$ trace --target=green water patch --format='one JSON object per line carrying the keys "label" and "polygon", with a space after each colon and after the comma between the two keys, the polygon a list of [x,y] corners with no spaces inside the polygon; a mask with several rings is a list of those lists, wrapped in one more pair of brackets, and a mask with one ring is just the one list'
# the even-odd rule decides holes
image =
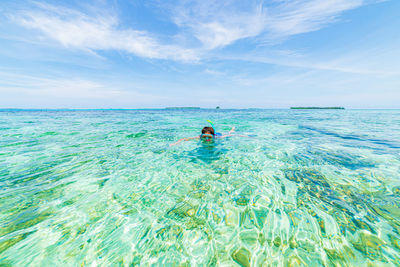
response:
{"label": "green water patch", "polygon": [[13,187],[17,185],[21,186],[34,183],[33,182],[38,184],[45,182],[55,182],[70,176],[75,172],[77,172],[76,168],[81,166],[86,163],[91,161],[81,161],[75,165],[69,166],[65,169],[61,168],[65,163],[70,163],[71,160],[68,158],[62,158],[53,162],[41,163],[36,166],[35,165],[21,173],[16,174],[14,173],[10,175],[15,178],[8,179],[7,186],[9,187]]}
{"label": "green water patch", "polygon": [[313,207],[309,204],[311,200],[316,207],[333,216],[343,234],[348,231],[354,234],[357,231],[361,229],[367,230],[373,233],[376,233],[374,227],[373,228],[374,219],[366,217],[362,218],[354,218],[355,215],[362,210],[365,210],[365,205],[361,202],[359,197],[350,195],[348,191],[341,189],[347,193],[341,194],[340,185],[335,188],[331,187],[324,176],[316,171],[302,170],[287,170],[285,173],[285,177],[290,180],[300,184],[299,193],[297,200],[297,204],[306,208],[311,216],[315,218],[316,222],[320,228],[320,232],[323,237],[327,237],[325,221],[322,217],[320,217]]}
{"label": "green water patch", "polygon": [[71,181],[69,182],[63,183],[56,186],[41,190],[33,194],[32,198],[36,199],[34,200],[37,201],[50,201],[59,199],[64,196],[64,194],[63,190],[76,182],[72,181]]}
{"label": "green water patch", "polygon": [[[32,231],[30,232],[24,233],[16,235],[10,238],[3,241],[0,241],[0,255],[5,251],[20,242],[27,238],[30,235],[36,231]],[[3,266],[2,263],[3,262],[0,262],[0,266]],[[12,266],[11,264],[10,266]]]}
{"label": "green water patch", "polygon": [[40,135],[38,136],[40,137],[51,136],[55,136],[60,134],[60,133],[52,131],[49,131],[44,133]]}
{"label": "green water patch", "polygon": [[243,267],[250,267],[251,257],[251,253],[245,248],[241,248],[236,250],[231,255],[233,260],[238,264]]}
{"label": "green water patch", "polygon": [[332,193],[331,187],[326,177],[319,172],[315,170],[302,168],[302,169],[296,168],[298,169],[287,169],[283,170],[285,178],[296,183],[300,185],[300,189],[306,186],[306,190],[314,194],[317,196],[324,192],[328,194]]}
{"label": "green water patch", "polygon": [[20,141],[11,143],[10,141],[8,144],[6,144],[0,145],[0,148],[4,148],[13,147],[22,146],[31,147],[37,145],[39,142],[36,140],[31,140],[29,141]]}
{"label": "green water patch", "polygon": [[337,166],[341,168],[346,168],[352,170],[356,170],[366,168],[371,168],[376,167],[376,164],[365,158],[359,155],[350,153],[345,151],[335,151],[323,149],[314,148],[312,149],[307,149],[307,151],[303,151],[290,157],[290,161],[294,161],[300,164],[308,166],[318,166],[322,164],[328,164],[333,166]]}
{"label": "green water patch", "polygon": [[381,239],[375,235],[370,234],[365,232],[360,232],[358,236],[357,240],[353,241],[352,244],[354,248],[355,248],[368,258],[372,260],[378,260],[384,263],[388,263],[387,258],[383,256],[383,251],[386,246],[386,242]]}
{"label": "green water patch", "polygon": [[187,202],[180,202],[167,212],[165,216],[168,218],[180,221],[188,219],[196,213],[197,208],[198,207]]}
{"label": "green water patch", "polygon": [[141,138],[146,136],[147,135],[147,131],[143,131],[143,132],[134,133],[126,135],[126,138],[133,138],[131,139],[137,138]]}
{"label": "green water patch", "polygon": [[35,208],[29,208],[24,211],[14,214],[10,216],[10,220],[4,221],[2,222],[2,226],[0,229],[0,237],[1,237],[19,230],[23,229],[27,229],[36,225],[44,221],[54,214],[50,209],[43,211],[39,211]]}

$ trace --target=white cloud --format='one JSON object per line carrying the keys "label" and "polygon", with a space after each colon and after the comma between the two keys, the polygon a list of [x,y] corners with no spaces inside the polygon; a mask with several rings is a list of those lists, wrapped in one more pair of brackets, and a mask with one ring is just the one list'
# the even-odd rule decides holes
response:
{"label": "white cloud", "polygon": [[161,44],[157,39],[146,32],[132,29],[120,29],[117,17],[103,14],[92,17],[80,12],[70,9],[52,6],[48,5],[38,4],[38,9],[23,12],[13,18],[24,27],[40,30],[49,37],[68,47],[93,51],[94,50],[114,50],[125,51],[141,57],[159,59],[170,59],[180,61],[194,61],[198,59],[195,51],[172,44]]}
{"label": "white cloud", "polygon": [[273,8],[269,9],[269,16],[266,28],[270,33],[271,35],[285,37],[296,34],[318,30],[327,24],[333,22],[342,12],[359,7],[363,4],[363,0],[311,0],[303,1],[296,0],[292,1],[283,1],[283,3]]}
{"label": "white cloud", "polygon": [[304,33],[317,30],[330,23],[336,20],[340,14],[348,10],[363,6],[363,0],[290,0],[292,1],[280,0],[273,1],[267,5],[263,0],[241,1],[236,0],[228,1],[214,1],[193,0],[187,1],[175,8],[173,21],[179,26],[185,28],[203,44],[206,49],[211,49],[220,48],[231,44],[238,40],[246,38],[259,36],[269,41],[275,42],[296,34]]}
{"label": "white cloud", "polygon": [[208,68],[204,70],[204,73],[214,76],[221,76],[226,74],[224,72],[211,69],[208,69]]}
{"label": "white cloud", "polygon": [[175,8],[173,20],[177,25],[183,29],[188,29],[190,35],[198,39],[203,45],[206,50],[210,50],[223,47],[231,44],[239,39],[256,36],[262,32],[265,26],[266,20],[266,16],[265,11],[261,5],[254,2],[246,2],[246,10],[238,10],[237,2],[231,1],[195,1],[187,1]]}
{"label": "white cloud", "polygon": [[104,13],[91,16],[76,10],[44,4],[37,3],[34,9],[20,13],[13,18],[24,26],[41,31],[49,37],[68,47],[90,50],[116,50],[125,51],[142,57],[158,59],[170,59],[180,61],[197,61],[200,56],[200,51],[204,52],[218,48],[222,48],[244,38],[261,37],[270,41],[278,40],[296,34],[317,30],[336,19],[343,12],[363,5],[363,0],[276,0],[267,5],[263,0],[240,1],[193,0],[191,1],[182,1],[172,8],[173,21],[179,28],[178,35],[186,39],[198,39],[202,45],[198,49],[188,48],[179,44],[163,44],[153,35],[148,32],[127,28],[122,28],[116,16]]}

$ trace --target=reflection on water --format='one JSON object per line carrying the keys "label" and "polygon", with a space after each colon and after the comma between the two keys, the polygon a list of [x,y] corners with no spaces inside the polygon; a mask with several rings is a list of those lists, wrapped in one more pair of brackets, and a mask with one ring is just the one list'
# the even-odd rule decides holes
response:
{"label": "reflection on water", "polygon": [[[23,266],[84,265],[159,266],[367,266],[400,266],[400,150],[400,111],[305,111],[279,110],[241,111],[150,111],[0,111],[0,265]],[[169,148],[169,144],[199,131],[207,119],[212,119],[222,131],[228,131],[233,124],[240,133],[257,136],[253,138],[232,137],[214,142],[191,141]],[[170,131],[179,124],[179,131]]]}

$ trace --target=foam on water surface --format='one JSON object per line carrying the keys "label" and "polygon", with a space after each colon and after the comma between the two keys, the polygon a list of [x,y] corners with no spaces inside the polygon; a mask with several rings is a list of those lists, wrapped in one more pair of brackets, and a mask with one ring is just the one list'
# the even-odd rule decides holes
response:
{"label": "foam on water surface", "polygon": [[[163,110],[24,111],[2,110],[0,114],[0,264],[20,266],[34,265],[41,266],[113,265],[174,266],[302,266],[400,265],[400,111],[362,110]],[[219,132],[227,132],[235,125],[237,133],[251,137],[231,137],[209,144],[197,141],[188,141],[172,147],[168,145],[181,138],[198,135],[209,119],[213,121]]]}

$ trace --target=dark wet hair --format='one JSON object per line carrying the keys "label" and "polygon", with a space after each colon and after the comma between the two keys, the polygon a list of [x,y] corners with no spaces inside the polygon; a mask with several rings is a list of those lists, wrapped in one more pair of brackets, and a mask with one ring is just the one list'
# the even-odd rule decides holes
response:
{"label": "dark wet hair", "polygon": [[208,132],[212,134],[213,135],[215,135],[214,129],[211,127],[204,127],[202,130],[202,134],[204,134]]}

